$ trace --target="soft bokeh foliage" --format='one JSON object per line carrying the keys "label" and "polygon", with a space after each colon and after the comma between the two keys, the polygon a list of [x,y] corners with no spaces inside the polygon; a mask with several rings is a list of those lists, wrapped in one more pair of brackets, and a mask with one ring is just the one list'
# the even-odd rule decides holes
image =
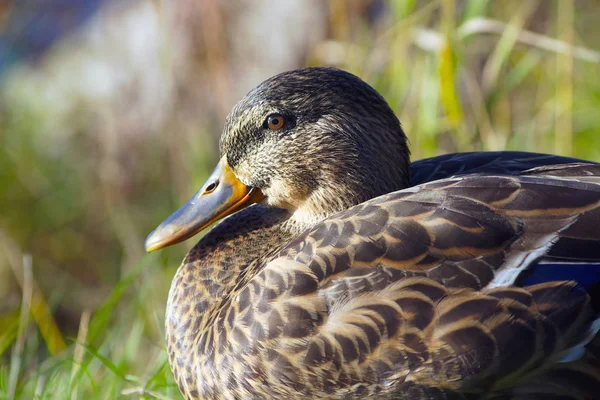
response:
{"label": "soft bokeh foliage", "polygon": [[600,25],[600,8],[594,0],[507,0],[499,3],[486,0],[373,0],[207,1],[188,0],[70,1],[42,2],[32,0],[0,2],[0,214],[0,398],[14,396],[29,399],[36,393],[42,398],[178,398],[163,348],[163,318],[168,288],[176,267],[194,241],[150,255],[143,254],[143,237],[192,194],[207,176],[218,157],[217,143],[226,113],[242,95],[265,78],[282,71],[308,65],[333,65],[356,73],[382,93],[399,116],[410,139],[414,160],[448,152],[510,149],[554,153],[600,161]]}

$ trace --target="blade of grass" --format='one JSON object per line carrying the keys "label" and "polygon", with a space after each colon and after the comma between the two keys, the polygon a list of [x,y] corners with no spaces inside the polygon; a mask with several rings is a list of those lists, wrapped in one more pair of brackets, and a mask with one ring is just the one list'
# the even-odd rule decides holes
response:
{"label": "blade of grass", "polygon": [[36,383],[35,394],[35,398],[37,399],[41,398],[45,385],[46,380],[44,376],[43,375],[39,375],[37,380]]}
{"label": "blade of grass", "polygon": [[155,255],[147,255],[141,259],[117,284],[111,292],[103,304],[94,314],[91,320],[88,332],[89,343],[94,343],[102,332],[108,322],[110,317],[127,291],[135,282],[143,271],[151,264],[156,264],[157,256]]}
{"label": "blade of grass", "polygon": [[568,45],[569,52],[563,55],[557,55],[556,65],[557,83],[555,101],[555,129],[554,152],[560,154],[568,156],[572,155],[573,137],[573,55],[574,25],[575,13],[574,2],[570,1],[557,1],[557,13],[560,17],[557,20],[557,28],[559,35]]}
{"label": "blade of grass", "polygon": [[[89,387],[85,386],[86,389],[91,390],[91,392],[97,392],[97,387],[92,373],[90,370],[90,362],[95,359],[91,358],[85,359],[82,354],[82,361],[77,367],[76,375],[70,379],[71,383],[70,387],[72,395],[77,395],[80,386],[80,382],[84,374],[88,379]],[[85,351],[85,346],[80,347]],[[73,370],[73,366],[71,366],[71,370]]]}
{"label": "blade of grass", "polygon": [[522,30],[525,23],[530,15],[534,12],[538,5],[539,0],[530,0],[524,2],[511,19],[510,23],[506,25],[506,27],[491,56],[486,63],[483,70],[483,86],[486,92],[488,92],[495,88],[498,81],[498,77],[509,56],[518,40],[519,34]]}
{"label": "blade of grass", "polygon": [[416,4],[416,0],[396,0],[390,3],[394,15],[401,19],[413,15]]}
{"label": "blade of grass", "polygon": [[19,330],[16,342],[11,355],[11,361],[8,384],[8,398],[13,399],[16,391],[19,374],[21,367],[22,357],[25,343],[30,311],[33,289],[32,264],[30,255],[24,255],[22,262],[23,277],[22,278],[22,297],[20,317]]}
{"label": "blade of grass", "polygon": [[19,329],[19,317],[20,313],[19,309],[15,309],[15,310],[4,316],[0,317],[0,357],[9,348],[16,339]]}
{"label": "blade of grass", "polygon": [[454,0],[444,0],[442,10],[442,28],[444,35],[443,44],[438,53],[438,71],[440,78],[440,82],[441,102],[447,114],[447,119],[451,126],[454,140],[458,148],[466,148],[469,144],[469,138],[462,130],[463,113],[458,94],[455,82],[456,76],[456,66],[455,51],[452,40],[456,22],[456,5]]}
{"label": "blade of grass", "polygon": [[[66,344],[43,294],[33,279],[32,279],[32,293],[30,310],[40,330],[50,354],[55,355],[66,349]],[[0,229],[0,244],[4,248],[4,252],[16,278],[20,285],[24,289],[24,279],[21,274],[21,266],[18,260],[20,254],[22,259],[22,253],[18,245]]]}
{"label": "blade of grass", "polygon": [[92,355],[96,358],[117,377],[124,381],[133,381],[128,376],[121,371],[111,360],[101,354],[95,349],[91,346],[87,344],[82,344],[83,347]]}
{"label": "blade of grass", "polygon": [[463,16],[462,20],[467,21],[474,18],[479,17],[485,14],[489,1],[490,0],[471,0],[466,2],[465,11],[463,12]]}
{"label": "blade of grass", "polygon": [[420,131],[415,133],[418,137],[418,144],[417,148],[413,150],[416,158],[429,157],[435,155],[438,148],[438,143],[436,136],[439,129],[440,120],[438,114],[440,100],[439,77],[435,72],[436,68],[435,63],[429,58],[423,61],[421,67],[420,88],[418,110],[418,117],[416,125],[420,127]]}
{"label": "blade of grass", "polygon": [[523,82],[535,69],[539,65],[543,58],[543,54],[541,52],[532,50],[528,52],[508,73],[505,79],[501,89],[504,92],[510,92]]}
{"label": "blade of grass", "polygon": [[73,400],[77,399],[77,382],[75,378],[78,374],[80,367],[83,362],[83,358],[85,349],[83,345],[86,343],[88,329],[90,317],[90,312],[86,310],[82,313],[78,332],[77,339],[75,346],[73,364],[71,372],[70,384],[72,393],[71,398]]}
{"label": "blade of grass", "polygon": [[455,83],[455,70],[453,56],[453,48],[450,40],[447,40],[440,53],[438,58],[439,62],[440,88],[441,94],[441,100],[446,110],[449,119],[454,125],[458,126],[462,120],[462,110],[458,96]]}
{"label": "blade of grass", "polygon": [[122,390],[121,393],[123,395],[133,395],[144,396],[149,395],[155,398],[162,400],[170,400],[172,399],[159,393],[151,390],[146,389],[142,387],[137,387],[135,388],[130,388]]}
{"label": "blade of grass", "polygon": [[[517,42],[543,50],[560,54],[564,54],[573,53],[573,57],[579,60],[595,63],[600,63],[600,52],[588,48],[571,45],[564,41],[545,35],[525,30],[518,32]],[[487,18],[476,18],[467,21],[457,29],[458,36],[462,41],[472,35],[489,33],[501,35],[505,33],[508,25],[500,21]]]}
{"label": "blade of grass", "polygon": [[483,92],[473,72],[467,68],[464,77],[465,84],[470,101],[470,103],[479,135],[484,150],[499,150],[496,145],[496,134],[488,112],[486,108]]}

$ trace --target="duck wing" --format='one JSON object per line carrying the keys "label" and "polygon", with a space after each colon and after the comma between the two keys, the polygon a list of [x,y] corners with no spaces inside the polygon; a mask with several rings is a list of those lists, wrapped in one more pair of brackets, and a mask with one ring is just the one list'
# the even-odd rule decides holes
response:
{"label": "duck wing", "polygon": [[[507,175],[544,175],[584,181],[590,175],[592,180],[596,179],[593,171],[588,171],[587,168],[598,164],[567,157],[537,153],[510,151],[499,151],[495,152],[473,152],[449,154],[416,161],[411,164],[412,180],[413,186],[454,176],[467,174],[474,175],[498,174]],[[566,232],[562,232],[560,239],[540,261],[519,276],[517,284],[528,285],[551,280],[575,279],[579,284],[588,287],[600,281],[600,262],[596,254],[584,255],[590,251],[596,253],[597,246],[577,236],[577,232],[594,230],[597,226],[582,227],[587,222],[595,223],[593,219],[586,218]]]}
{"label": "duck wing", "polygon": [[[588,262],[600,261],[600,165],[576,163],[553,167],[535,168],[520,176],[480,175],[466,175],[432,182],[379,197],[352,208],[326,220],[310,231],[292,241],[280,254],[284,257],[291,257],[310,266],[320,280],[321,289],[340,276],[355,277],[379,271],[390,277],[378,285],[413,276],[427,276],[448,287],[468,287],[474,289],[512,285],[522,272],[536,260],[546,259]],[[339,289],[346,293],[351,287]]]}
{"label": "duck wing", "polygon": [[[582,160],[561,156],[537,153],[513,151],[493,151],[489,152],[475,152],[453,153],[415,161],[411,163],[411,182],[412,186],[447,178],[458,175],[471,174],[488,174],[517,175],[533,168],[582,162]],[[586,161],[587,165],[593,163]]]}
{"label": "duck wing", "polygon": [[[487,398],[535,398],[541,377],[562,371],[558,366],[588,371],[565,390],[577,398],[584,398],[598,388],[599,367],[585,360],[584,348],[600,327],[590,303],[590,295],[573,281],[547,282],[521,288],[514,286],[523,272],[536,261],[548,256],[585,262],[600,259],[600,219],[600,165],[578,163],[554,167],[543,167],[518,175],[464,175],[433,182],[385,195],[337,214],[289,243],[237,296],[232,327],[251,371],[269,359],[265,380],[275,387],[293,386],[297,392],[351,398],[367,395],[401,397],[410,392],[417,398],[468,398],[488,393]],[[591,248],[580,254],[559,245],[564,240]]]}

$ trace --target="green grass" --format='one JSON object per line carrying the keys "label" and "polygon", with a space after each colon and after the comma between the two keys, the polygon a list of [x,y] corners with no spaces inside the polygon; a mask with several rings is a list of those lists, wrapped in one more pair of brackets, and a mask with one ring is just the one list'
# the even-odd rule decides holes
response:
{"label": "green grass", "polygon": [[[122,128],[118,106],[100,105],[65,91],[67,98],[57,101],[50,66],[54,59],[71,57],[63,48],[37,71],[19,67],[5,77],[0,94],[0,202],[0,221],[0,373],[0,398],[49,399],[180,398],[168,366],[164,344],[164,309],[170,280],[190,243],[150,255],[143,254],[143,237],[200,186],[218,157],[215,150],[223,116],[178,99],[171,119],[144,137],[146,120]],[[577,10],[562,1],[508,0],[502,3],[482,0],[388,1],[390,13],[374,26],[347,1],[330,1],[330,38],[310,49],[305,56],[309,65],[332,64],[358,74],[383,94],[399,117],[409,137],[414,160],[447,152],[507,149],[554,153],[600,161],[600,49],[587,49],[600,42],[600,30],[594,29],[600,16],[592,0],[578,2]],[[189,76],[200,76],[217,57],[208,49],[195,60]],[[114,134],[134,130],[139,136]],[[191,118],[180,109],[192,108]]]}
{"label": "green grass", "polygon": [[[129,398],[144,398],[175,399],[181,397],[173,381],[162,342],[162,316],[157,314],[157,304],[147,304],[141,299],[151,296],[156,289],[154,280],[159,279],[161,272],[157,270],[158,261],[156,256],[147,256],[118,282],[102,306],[95,311],[90,321],[88,312],[83,314],[78,336],[67,338],[68,348],[50,358],[40,349],[44,342],[39,332],[24,324],[26,332],[19,332],[15,342],[7,356],[8,362],[0,367],[0,398],[9,398],[12,394],[17,398],[60,399],[93,398],[98,399]],[[29,304],[26,288],[23,304]],[[15,367],[18,371],[18,382],[13,378]],[[25,338],[24,346],[19,346],[20,338]]]}

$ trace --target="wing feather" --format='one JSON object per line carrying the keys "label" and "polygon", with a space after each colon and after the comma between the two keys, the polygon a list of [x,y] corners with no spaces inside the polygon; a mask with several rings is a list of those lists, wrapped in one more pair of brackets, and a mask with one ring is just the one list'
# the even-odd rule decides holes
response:
{"label": "wing feather", "polygon": [[532,263],[545,257],[586,261],[596,259],[597,252],[569,252],[568,245],[600,246],[600,200],[600,166],[579,164],[534,169],[524,175],[458,176],[382,196],[331,217],[289,244],[256,275],[247,302],[255,305],[250,316],[231,327],[249,338],[239,350],[248,356],[250,366],[268,357],[270,368],[264,380],[285,385],[310,382],[298,390],[309,395],[324,394],[347,399],[370,395],[393,398],[436,398],[469,399],[490,393],[487,398],[524,398],[548,391],[540,386],[540,377],[566,371],[587,385],[569,393],[565,380],[556,383],[557,393],[568,393],[573,399],[584,399],[596,386],[597,366],[581,367],[591,363],[587,355],[560,365],[587,344],[596,326],[588,294],[572,281],[548,282],[524,288],[514,286],[515,281]]}

